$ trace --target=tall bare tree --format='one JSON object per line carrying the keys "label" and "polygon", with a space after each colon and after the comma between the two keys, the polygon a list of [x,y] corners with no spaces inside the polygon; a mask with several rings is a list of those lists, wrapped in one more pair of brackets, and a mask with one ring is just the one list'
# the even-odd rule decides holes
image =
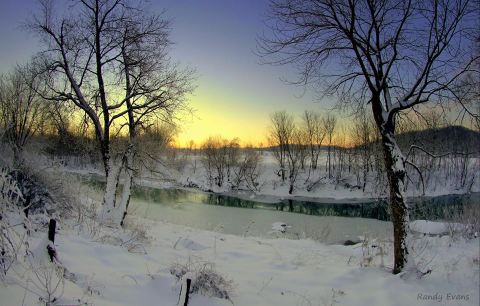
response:
{"label": "tall bare tree", "polygon": [[340,104],[356,107],[368,104],[372,111],[376,126],[381,136],[385,168],[388,176],[391,212],[394,229],[394,262],[393,273],[399,273],[407,267],[413,268],[413,260],[409,260],[408,209],[404,194],[406,174],[405,167],[406,160],[395,140],[395,120],[399,113],[425,103],[455,101],[456,97],[452,91],[452,87],[458,79],[467,73],[478,74],[478,67],[472,66],[478,56],[473,53],[475,41],[478,37],[477,21],[479,16],[478,1],[458,0],[272,0],[271,5],[271,23],[272,35],[266,34],[260,42],[260,47],[268,62],[280,64],[295,64],[300,67],[298,83],[315,83],[321,86],[325,93],[338,95]]}
{"label": "tall bare tree", "polygon": [[121,225],[123,223],[128,210],[130,199],[130,191],[133,179],[134,161],[137,154],[137,143],[138,129],[149,125],[152,120],[158,120],[174,125],[178,112],[186,109],[185,99],[187,95],[193,91],[192,83],[194,71],[190,69],[178,70],[178,65],[172,63],[168,56],[168,50],[171,44],[169,37],[169,22],[163,19],[158,15],[146,16],[144,12],[137,10],[132,10],[126,14],[119,27],[122,34],[120,38],[121,48],[121,57],[117,60],[121,67],[119,78],[124,78],[120,85],[125,86],[124,95],[125,105],[123,110],[114,115],[112,119],[119,118],[125,116],[127,120],[129,143],[123,158],[123,162],[125,173],[124,182],[120,206],[123,211]]}
{"label": "tall bare tree", "polygon": [[[41,0],[42,13],[31,21],[30,28],[41,36],[45,49],[42,54],[50,77],[50,90],[54,93],[48,98],[58,101],[71,102],[86,114],[93,125],[101,154],[107,182],[104,200],[105,210],[109,215],[116,205],[115,201],[121,165],[126,165],[128,179],[121,204],[124,211],[128,203],[132,164],[135,157],[135,142],[137,127],[141,126],[154,116],[170,119],[178,108],[184,105],[186,94],[191,91],[191,70],[183,70],[172,64],[166,53],[170,44],[168,37],[168,24],[159,15],[147,13],[147,9],[139,1],[117,0],[80,0],[72,2],[71,16],[55,16],[51,0]],[[130,142],[124,152],[120,152],[118,160],[112,154],[111,147],[112,131],[127,125],[129,130]]]}

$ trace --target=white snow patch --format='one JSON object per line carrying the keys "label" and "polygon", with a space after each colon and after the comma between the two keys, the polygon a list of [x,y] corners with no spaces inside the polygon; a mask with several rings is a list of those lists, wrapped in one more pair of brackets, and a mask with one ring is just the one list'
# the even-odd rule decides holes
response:
{"label": "white snow patch", "polygon": [[416,220],[411,222],[410,223],[410,229],[415,232],[420,233],[434,235],[439,235],[448,233],[447,225],[445,223],[441,222],[430,221],[424,220]]}

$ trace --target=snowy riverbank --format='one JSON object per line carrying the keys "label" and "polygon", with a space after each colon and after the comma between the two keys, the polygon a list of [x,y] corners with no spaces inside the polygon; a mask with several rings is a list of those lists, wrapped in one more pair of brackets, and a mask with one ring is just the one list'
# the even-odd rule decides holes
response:
{"label": "snowy riverbank", "polygon": [[[256,191],[248,190],[230,190],[226,187],[222,188],[218,188],[207,185],[195,186],[189,185],[190,179],[183,177],[170,178],[170,179],[150,177],[140,177],[135,180],[135,186],[160,189],[181,189],[195,191],[204,191],[239,198],[245,200],[252,200],[264,203],[277,203],[283,200],[291,199],[297,201],[302,201],[333,204],[340,203],[357,203],[374,202],[380,199],[371,193],[358,190],[353,190],[346,188],[337,187],[333,184],[326,184],[322,189],[315,192],[309,192],[305,190],[296,192],[292,195],[288,194],[287,185],[280,185],[279,189],[275,190],[260,189]],[[450,188],[452,189],[445,188],[427,193],[424,195],[416,193],[407,194],[407,197],[412,198],[423,197],[425,198],[452,195],[463,195],[467,191]],[[62,172],[78,175],[87,178],[92,178],[96,180],[103,181],[104,177],[102,172],[95,169],[85,169],[63,168]],[[467,193],[480,193],[480,186],[476,185]],[[123,183],[122,178],[119,183]],[[386,199],[386,196],[381,197]]]}

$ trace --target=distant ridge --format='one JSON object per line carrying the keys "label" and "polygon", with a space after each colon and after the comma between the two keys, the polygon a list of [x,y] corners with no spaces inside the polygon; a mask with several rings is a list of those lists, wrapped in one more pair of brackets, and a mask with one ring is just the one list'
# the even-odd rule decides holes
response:
{"label": "distant ridge", "polygon": [[[480,133],[462,126],[448,126],[436,129],[428,129],[397,134],[396,135],[397,142],[405,154],[411,145],[416,145],[424,148],[433,154],[440,154],[450,152],[472,153],[475,155],[480,155]],[[274,146],[270,146],[262,148],[263,151],[268,151],[277,148]],[[325,151],[328,146],[322,145],[321,149]],[[341,147],[332,145],[332,148],[341,149]],[[369,145],[373,145],[376,143],[372,143]]]}
{"label": "distant ridge", "polygon": [[412,145],[417,145],[423,147],[434,154],[438,154],[450,152],[464,152],[475,153],[476,156],[480,151],[480,133],[461,126],[448,126],[443,128],[433,129],[429,129],[398,134],[396,135],[397,142],[403,150],[407,150]]}

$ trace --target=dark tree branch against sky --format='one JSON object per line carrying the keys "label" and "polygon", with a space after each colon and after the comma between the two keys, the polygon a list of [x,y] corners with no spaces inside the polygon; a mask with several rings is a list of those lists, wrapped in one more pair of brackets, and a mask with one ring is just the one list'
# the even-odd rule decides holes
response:
{"label": "dark tree branch against sky", "polygon": [[[304,109],[329,111],[337,101],[332,97],[327,97],[317,104],[320,93],[310,89],[305,92],[304,87],[286,86],[284,81],[298,81],[296,66],[279,66],[259,65],[260,61],[256,54],[256,38],[269,30],[264,26],[268,19],[269,0],[247,1],[223,0],[206,0],[202,1],[190,0],[163,0],[149,2],[152,11],[159,13],[165,10],[165,16],[171,20],[172,27],[171,38],[174,44],[171,55],[174,59],[196,68],[199,76],[197,89],[190,99],[191,105],[196,111],[193,116],[187,116],[184,121],[185,125],[178,138],[177,144],[184,147],[192,138],[197,144],[208,136],[217,134],[228,138],[239,137],[244,144],[250,142],[255,145],[261,142],[266,143],[265,132],[269,124],[269,117],[272,110],[285,110],[300,117]],[[17,63],[25,62],[40,49],[40,42],[22,28],[26,20],[39,10],[38,0],[2,0],[0,12],[0,36],[2,43],[0,50],[0,72],[7,72]],[[72,2],[56,0],[55,5],[66,10]],[[344,76],[346,82],[359,76],[354,73]],[[330,76],[336,76],[336,70],[330,68]],[[333,67],[337,62],[331,61],[328,66]],[[474,25],[479,26],[478,19]]]}
{"label": "dark tree branch against sky", "polygon": [[[174,59],[196,68],[198,75],[198,87],[190,100],[192,106],[196,111],[193,116],[186,117],[184,131],[179,135],[178,144],[183,146],[191,139],[198,143],[210,135],[218,134],[225,137],[238,137],[245,143],[250,142],[256,146],[260,141],[265,143],[264,132],[269,123],[269,115],[273,109],[285,110],[300,116],[304,109],[328,109],[328,107],[314,103],[316,95],[310,91],[303,95],[303,88],[286,86],[281,79],[291,79],[294,71],[290,68],[259,65],[259,60],[255,53],[257,36],[264,30],[264,22],[268,6],[268,0],[250,1],[220,0],[197,1],[193,0],[163,0],[149,2],[152,11],[159,13],[165,10],[165,15],[171,22],[171,39],[173,43],[171,55]],[[41,49],[38,39],[22,29],[22,24],[39,10],[38,0],[3,0],[1,4],[0,17],[0,36],[2,40],[0,51],[0,72],[6,72],[16,63],[24,62]],[[56,0],[55,5],[65,9],[72,2]]]}

